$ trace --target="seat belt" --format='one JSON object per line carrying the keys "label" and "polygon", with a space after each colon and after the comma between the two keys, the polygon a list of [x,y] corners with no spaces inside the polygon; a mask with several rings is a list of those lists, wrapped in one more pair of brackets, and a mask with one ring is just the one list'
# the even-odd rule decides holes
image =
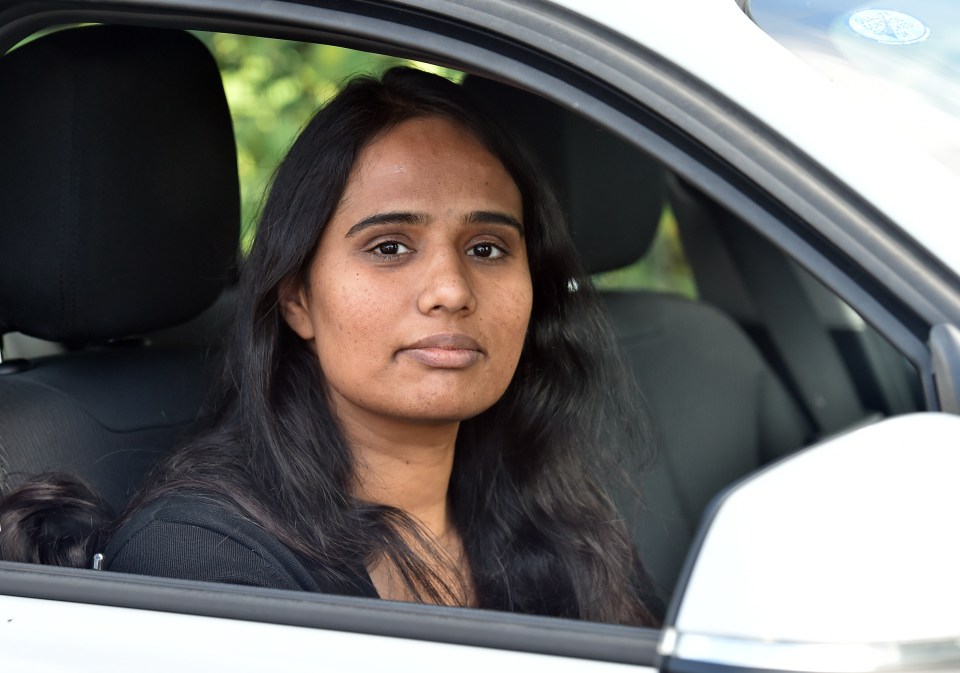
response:
{"label": "seat belt", "polygon": [[869,414],[862,406],[852,380],[834,342],[793,270],[787,257],[759,234],[728,214],[723,213],[722,237],[752,299],[761,321],[796,388],[807,411],[815,423],[821,436],[829,435],[864,421]]}
{"label": "seat belt", "polygon": [[751,228],[677,177],[668,177],[670,200],[675,212],[684,250],[692,266],[702,298],[744,324],[757,324],[764,328],[780,365],[779,370],[789,379],[788,386],[819,437],[831,434],[864,420],[870,415],[863,408],[842,358],[785,255]]}

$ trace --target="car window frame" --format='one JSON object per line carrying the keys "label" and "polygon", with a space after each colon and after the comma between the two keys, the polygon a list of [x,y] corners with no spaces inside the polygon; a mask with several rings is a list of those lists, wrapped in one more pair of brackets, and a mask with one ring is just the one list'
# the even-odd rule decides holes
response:
{"label": "car window frame", "polygon": [[9,562],[0,562],[0,596],[7,596],[163,612],[391,637],[634,665],[651,666],[655,660],[659,630],[501,612],[274,589]]}

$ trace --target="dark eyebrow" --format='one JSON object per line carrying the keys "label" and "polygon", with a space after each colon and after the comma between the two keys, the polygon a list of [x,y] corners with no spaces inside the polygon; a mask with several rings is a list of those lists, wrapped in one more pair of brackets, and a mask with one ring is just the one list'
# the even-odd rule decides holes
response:
{"label": "dark eyebrow", "polygon": [[506,225],[517,229],[521,236],[525,233],[522,223],[512,216],[506,213],[491,211],[473,211],[465,218],[465,222],[469,224],[497,224]]}
{"label": "dark eyebrow", "polygon": [[[392,212],[380,213],[364,218],[352,226],[345,235],[346,238],[352,237],[369,227],[386,224],[415,225],[426,225],[430,218],[422,213],[399,211]],[[496,224],[509,226],[516,229],[522,237],[524,233],[523,225],[514,217],[506,213],[491,211],[473,211],[464,218],[465,224]]]}
{"label": "dark eyebrow", "polygon": [[428,219],[426,215],[419,213],[397,211],[393,212],[379,213],[363,219],[351,227],[346,234],[345,237],[349,238],[359,233],[369,227],[384,224],[390,224],[421,225],[426,224]]}

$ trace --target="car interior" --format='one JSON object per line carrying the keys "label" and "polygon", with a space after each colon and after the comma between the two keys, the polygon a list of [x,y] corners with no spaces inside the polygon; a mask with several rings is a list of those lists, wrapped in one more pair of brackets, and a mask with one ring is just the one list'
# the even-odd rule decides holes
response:
{"label": "car interior", "polygon": [[[4,333],[0,379],[0,468],[5,490],[37,472],[60,471],[82,474],[119,510],[156,459],[177,444],[201,409],[205,379],[229,317],[240,230],[238,166],[229,106],[216,61],[203,44],[185,31],[116,25],[75,27],[41,36],[0,57],[0,141],[8,156],[0,167],[0,332]],[[826,287],[698,185],[683,181],[628,140],[601,129],[566,107],[500,81],[468,74],[462,84],[490,102],[526,140],[558,194],[586,263],[595,274],[629,266],[648,254],[665,209],[672,211],[696,287],[696,299],[638,286],[600,290],[628,366],[642,393],[659,456],[651,470],[630,475],[642,496],[615,494],[642,557],[664,600],[668,600],[705,510],[726,486],[814,441],[874,419],[924,408],[917,376],[906,359]]]}
{"label": "car interior", "polygon": [[[9,102],[0,115],[8,161],[3,173],[0,321],[4,328],[62,344],[64,352],[50,357],[5,357],[0,378],[0,446],[8,488],[26,475],[55,470],[84,475],[116,509],[121,507],[159,453],[168,450],[197,414],[203,394],[204,353],[211,346],[194,335],[185,341],[142,336],[188,321],[212,305],[232,278],[239,232],[239,191],[232,125],[218,70],[207,49],[189,34],[140,28],[103,26],[60,31],[16,50],[0,61],[0,86]],[[23,120],[43,116],[42,126]]]}

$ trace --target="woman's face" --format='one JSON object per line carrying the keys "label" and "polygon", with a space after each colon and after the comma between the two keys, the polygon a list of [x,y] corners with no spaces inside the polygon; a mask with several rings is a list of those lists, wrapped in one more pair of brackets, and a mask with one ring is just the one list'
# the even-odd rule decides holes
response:
{"label": "woman's face", "polygon": [[310,268],[308,288],[297,284],[283,291],[284,314],[290,327],[313,346],[324,374],[335,411],[340,417],[372,421],[376,418],[435,423],[464,420],[486,410],[500,398],[512,378],[519,359],[531,311],[532,287],[523,232],[521,195],[505,168],[467,130],[444,118],[420,118],[400,124],[360,151],[341,201],[322,236]]}

